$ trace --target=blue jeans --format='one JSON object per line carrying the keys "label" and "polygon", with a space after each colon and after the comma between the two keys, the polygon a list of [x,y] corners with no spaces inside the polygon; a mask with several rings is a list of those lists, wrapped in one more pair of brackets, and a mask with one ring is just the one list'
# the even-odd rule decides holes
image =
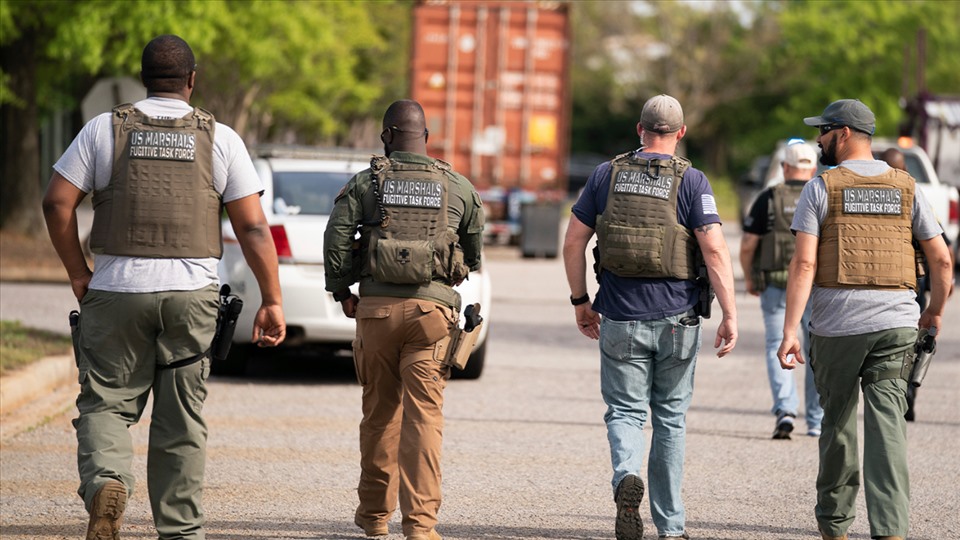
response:
{"label": "blue jeans", "polygon": [[685,446],[685,416],[692,397],[696,356],[701,343],[701,325],[685,326],[678,324],[681,315],[653,321],[615,321],[603,318],[600,329],[601,375],[601,392],[608,409],[603,418],[606,424],[613,468],[612,486],[615,491],[621,480],[629,474],[639,475],[643,463],[645,441],[643,431],[649,411],[652,419],[653,433],[648,465],[647,491],[652,517],[660,535],[679,535],[684,532],[685,516],[681,493]]}
{"label": "blue jeans", "polygon": [[[783,370],[777,357],[777,352],[782,340],[786,305],[786,290],[778,287],[768,286],[760,295],[765,331],[767,373],[773,401],[772,411],[774,415],[781,413],[797,416],[799,404],[798,394],[792,370]],[[803,346],[805,365],[802,369],[805,371],[805,394],[806,422],[809,429],[820,429],[823,414],[810,361],[810,341],[808,333],[811,308],[809,302],[802,316],[799,337]]]}

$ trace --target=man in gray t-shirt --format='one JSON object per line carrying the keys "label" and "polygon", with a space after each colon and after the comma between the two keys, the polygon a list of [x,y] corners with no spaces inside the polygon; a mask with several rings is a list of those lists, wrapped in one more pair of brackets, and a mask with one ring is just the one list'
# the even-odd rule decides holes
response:
{"label": "man in gray t-shirt", "polygon": [[[133,445],[128,429],[141,418],[149,397],[153,397],[147,465],[147,488],[159,538],[203,539],[202,491],[207,427],[201,414],[219,305],[217,263],[222,249],[219,227],[221,211],[224,207],[251,269],[258,281],[262,300],[255,317],[253,339],[263,346],[277,346],[286,337],[276,251],[259,199],[262,188],[240,136],[206,112],[189,106],[196,78],[196,65],[191,47],[177,36],[165,35],[153,39],[143,50],[141,78],[148,92],[147,99],[101,115],[87,123],[57,164],[42,204],[50,238],[67,271],[74,294],[80,304],[80,317],[72,329],[79,372],[78,418],[74,421],[78,442],[79,493],[90,516],[86,538],[118,538],[126,502],[134,490]],[[94,271],[89,269],[80,244],[76,215],[77,205],[92,191],[94,200]]]}
{"label": "man in gray t-shirt", "polygon": [[[857,441],[858,385],[864,396],[864,460],[863,479],[871,538],[904,539],[908,532],[909,488],[906,454],[906,388],[918,328],[940,327],[950,280],[951,262],[938,223],[912,178],[872,158],[871,141],[876,125],[873,113],[859,100],[846,99],[829,104],[821,116],[806,118],[805,124],[818,127],[822,164],[838,167],[809,182],[803,190],[791,227],[797,237],[796,252],[790,264],[783,338],[778,354],[783,369],[791,369],[804,360],[796,330],[808,298],[812,304],[810,361],[824,410],[815,514],[822,538],[843,540],[854,518],[860,471]],[[930,263],[932,296],[922,315],[915,300],[916,274],[911,239],[917,239]]]}

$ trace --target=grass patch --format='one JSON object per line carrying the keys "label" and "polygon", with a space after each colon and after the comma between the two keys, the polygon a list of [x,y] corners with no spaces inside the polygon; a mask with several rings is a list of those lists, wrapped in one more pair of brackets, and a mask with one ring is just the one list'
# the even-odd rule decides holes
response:
{"label": "grass patch", "polygon": [[71,338],[56,333],[30,328],[23,327],[19,321],[0,321],[0,374],[4,374],[47,356],[55,355],[68,354],[72,346]]}

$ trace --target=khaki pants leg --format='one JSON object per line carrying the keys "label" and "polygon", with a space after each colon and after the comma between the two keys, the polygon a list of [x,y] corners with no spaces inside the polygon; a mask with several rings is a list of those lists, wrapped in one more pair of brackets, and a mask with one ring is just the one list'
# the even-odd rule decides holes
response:
{"label": "khaki pants leg", "polygon": [[79,445],[78,460],[81,479],[80,493],[89,509],[96,491],[110,478],[121,480],[132,495],[133,477],[130,471],[133,453],[128,427],[139,421],[151,390],[154,394],[147,467],[148,489],[159,538],[203,540],[202,513],[200,501],[205,455],[206,427],[199,413],[206,395],[205,380],[209,373],[209,360],[203,360],[180,368],[164,369],[169,364],[192,357],[207,350],[214,334],[218,300],[216,286],[211,286],[195,291],[132,294],[90,291],[81,304],[80,342],[81,392],[77,402],[80,414],[75,423]]}
{"label": "khaki pants leg", "polygon": [[[907,458],[906,425],[906,381],[902,379],[884,379],[863,387],[864,403],[864,436],[863,467],[864,489],[871,537],[893,536],[906,539],[909,526],[909,505],[910,491]],[[915,329],[902,328],[877,333],[867,360],[867,371],[881,372],[892,369],[899,369],[902,365],[904,352],[915,344],[917,333]]]}
{"label": "khaki pants leg", "polygon": [[[815,511],[820,530],[831,536],[842,537],[854,520],[856,499],[860,484],[860,469],[857,436],[857,410],[860,391],[860,373],[866,371],[884,371],[902,361],[904,328],[860,335],[841,337],[812,336],[812,357],[816,359],[813,368],[824,414],[820,445],[820,466],[817,481],[817,503]],[[905,426],[902,419],[905,408],[905,381],[883,380],[868,386],[864,391],[865,411],[864,427],[865,435],[864,478],[869,520],[873,531],[875,521],[888,513],[893,521],[901,523],[905,534],[908,505],[908,481],[906,475]],[[889,417],[899,408],[893,395],[901,387],[903,410],[896,415],[899,419]],[[890,346],[899,350],[899,359],[893,359],[894,353]],[[899,423],[904,425],[902,432],[895,426]]]}
{"label": "khaki pants leg", "polygon": [[78,342],[78,360],[80,392],[76,402],[79,415],[73,422],[78,440],[78,470],[80,478],[79,495],[83,498],[87,511],[91,510],[95,493],[109,480],[118,480],[125,485],[130,496],[134,493],[135,478],[132,472],[133,447],[128,428],[139,420],[145,407],[152,384],[155,370],[156,345],[152,335],[153,323],[149,308],[154,305],[151,295],[110,293],[91,289],[82,300]]}
{"label": "khaki pants leg", "polygon": [[361,520],[380,523],[387,521],[399,497],[405,535],[428,533],[436,525],[441,499],[441,480],[440,463],[443,421],[442,414],[443,391],[450,370],[437,361],[435,351],[437,341],[448,334],[453,316],[451,310],[428,301],[377,297],[362,298],[357,312],[358,332],[355,347],[358,375],[363,386],[363,418],[360,429],[361,477],[358,492],[360,504],[356,513]]}

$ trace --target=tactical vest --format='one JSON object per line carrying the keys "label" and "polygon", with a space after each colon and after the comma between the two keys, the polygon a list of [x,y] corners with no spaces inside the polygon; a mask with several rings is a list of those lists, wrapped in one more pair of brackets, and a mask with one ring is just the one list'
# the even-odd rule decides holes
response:
{"label": "tactical vest", "polygon": [[631,152],[616,157],[611,163],[611,177],[606,208],[597,221],[597,234],[601,268],[623,277],[696,279],[695,263],[698,246],[691,232],[677,221],[677,196],[684,172],[690,167],[690,161],[676,156],[666,160],[640,158]]}
{"label": "tactical vest", "polygon": [[195,258],[220,257],[222,253],[221,219],[222,197],[214,188],[212,168],[215,119],[209,112],[198,109],[179,119],[161,119],[148,117],[128,103],[113,109],[114,155],[109,186],[93,193],[94,219],[90,242],[92,252],[123,256],[169,258]]}
{"label": "tactical vest", "polygon": [[898,289],[917,288],[916,256],[912,243],[912,212],[914,199],[915,181],[906,172],[892,168],[880,176],[860,176],[844,166],[822,173],[827,190],[828,210],[820,232],[817,267],[815,282],[818,286],[881,289]]}
{"label": "tactical vest", "polygon": [[769,285],[785,288],[787,280],[787,269],[795,251],[796,240],[791,230],[792,222],[800,196],[805,184],[783,182],[772,188],[769,211],[773,218],[771,230],[762,236],[753,260],[754,281],[761,284],[760,291]]}
{"label": "tactical vest", "polygon": [[438,285],[449,291],[442,295],[456,294],[449,286],[466,277],[468,273],[458,236],[448,227],[449,165],[437,159],[431,164],[409,163],[376,155],[371,161],[371,179],[379,215],[374,222],[361,227],[361,240],[367,248],[360,277],[370,277],[374,283],[393,285]]}

